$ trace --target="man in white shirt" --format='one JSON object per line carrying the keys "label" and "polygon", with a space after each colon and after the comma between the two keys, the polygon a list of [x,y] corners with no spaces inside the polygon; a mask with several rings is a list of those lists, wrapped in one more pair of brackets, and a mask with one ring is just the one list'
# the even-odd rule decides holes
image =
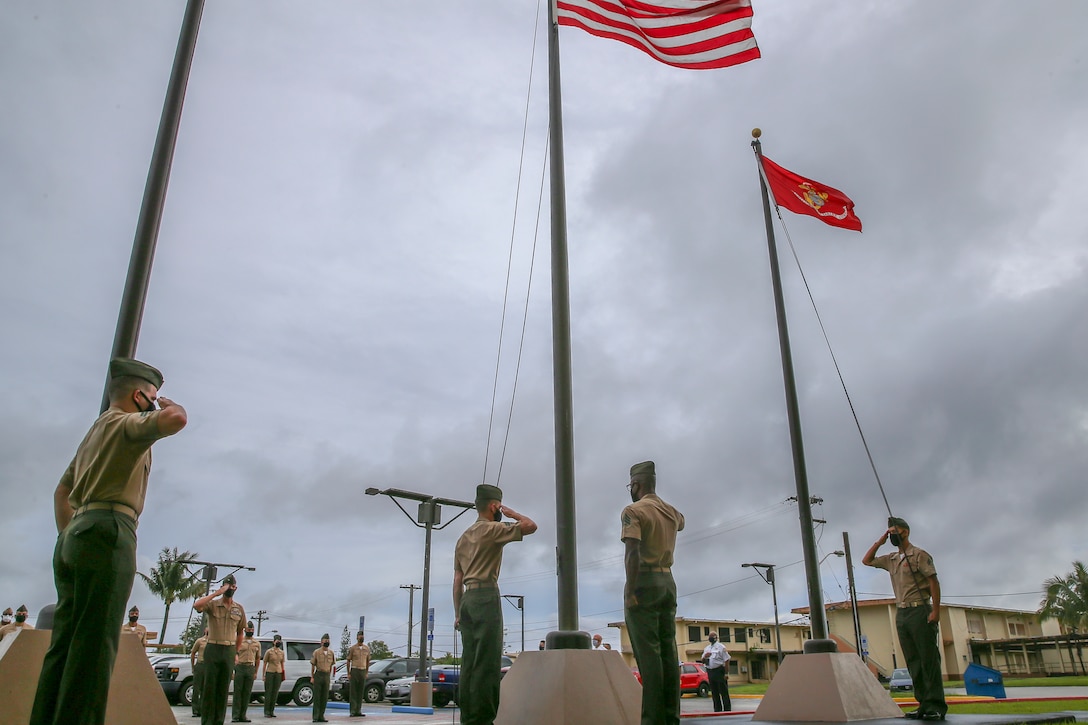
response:
{"label": "man in white shirt", "polygon": [[604,651],[602,645],[603,637],[599,634],[594,634],[592,638],[593,648],[594,651]]}
{"label": "man in white shirt", "polygon": [[710,632],[709,637],[710,644],[703,650],[702,661],[707,668],[715,712],[731,711],[731,702],[728,690],[726,663],[731,659],[724,645],[720,643],[716,632]]}

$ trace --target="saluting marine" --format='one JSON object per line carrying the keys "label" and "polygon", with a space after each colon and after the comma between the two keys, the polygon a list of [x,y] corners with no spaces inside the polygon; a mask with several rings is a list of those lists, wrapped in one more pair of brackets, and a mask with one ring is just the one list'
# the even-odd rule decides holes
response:
{"label": "saluting marine", "polygon": [[231,675],[241,647],[246,620],[244,607],[233,599],[238,585],[233,574],[223,578],[223,585],[216,591],[196,600],[193,609],[207,615],[208,629],[208,642],[204,650],[204,681],[201,706],[201,725],[223,725]]}
{"label": "saluting marine", "polygon": [[54,491],[54,513],[59,534],[52,559],[57,598],[50,645],[43,661],[29,725],[64,725],[78,712],[82,724],[101,725],[105,720],[106,707],[124,612],[134,581],[137,521],[143,510],[152,460],[151,447],[159,439],[178,433],[187,423],[185,408],[158,394],[163,382],[162,374],[150,365],[128,358],[115,358],[109,363],[108,408],[92,425]]}
{"label": "saluting marine", "polygon": [[[475,504],[479,517],[461,536],[456,544],[453,598],[456,615],[455,626],[462,633],[463,653],[458,701],[463,725],[492,725],[499,706],[502,645],[502,614],[497,580],[500,572],[504,545],[536,532],[538,526],[527,517],[501,504],[503,492],[496,486],[481,484],[477,486]],[[501,523],[502,515],[512,518],[512,522]]]}

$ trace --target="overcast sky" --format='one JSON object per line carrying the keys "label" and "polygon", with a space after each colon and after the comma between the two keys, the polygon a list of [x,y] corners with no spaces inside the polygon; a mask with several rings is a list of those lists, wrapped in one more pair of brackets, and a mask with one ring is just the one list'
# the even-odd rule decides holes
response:
{"label": "overcast sky", "polygon": [[[725,70],[687,72],[662,65],[635,49],[564,27],[561,37],[569,238],[581,627],[617,644],[623,581],[619,518],[631,463],[656,460],[660,494],[687,515],[674,566],[683,617],[772,620],[770,591],[742,562],[776,562],[781,610],[807,605],[797,509],[759,187],[749,132],[761,126],[764,153],[788,169],[846,191],[865,225],[862,235],[783,212],[894,512],[912,523],[914,542],[934,554],[946,602],[1036,609],[1044,580],[1083,558],[1088,466],[1088,203],[1086,3],[756,2],[753,26],[763,59]],[[367,637],[406,650],[409,584],[421,584],[424,535],[387,498],[364,496],[365,487],[397,487],[468,500],[484,476],[541,529],[505,552],[502,592],[525,595],[528,646],[556,627],[555,517],[547,192],[537,224],[547,129],[545,9],[530,1],[209,2],[203,14],[137,355],[165,372],[164,394],[188,408],[189,427],[158,445],[139,533],[138,568],[147,573],[163,546],[257,568],[240,576],[239,602],[270,614],[263,630],[310,638],[367,620]],[[5,1],[0,34],[0,532],[0,604],[37,609],[54,600],[52,490],[98,410],[126,269],[184,3]],[[883,530],[887,513],[781,225],[777,226],[811,487],[821,557],[840,548],[846,531],[857,561]],[[434,534],[431,581],[438,652],[453,651],[452,548],[471,515]],[[484,469],[508,260],[512,276],[489,462]],[[821,568],[826,600],[846,599],[845,561],[830,556]],[[137,581],[132,596],[150,629],[160,629],[163,605]],[[891,596],[886,573],[857,566],[862,597]],[[524,314],[527,324],[508,441],[499,475]],[[506,606],[507,643],[520,648],[519,613]],[[168,640],[176,640],[190,608],[174,606]]]}

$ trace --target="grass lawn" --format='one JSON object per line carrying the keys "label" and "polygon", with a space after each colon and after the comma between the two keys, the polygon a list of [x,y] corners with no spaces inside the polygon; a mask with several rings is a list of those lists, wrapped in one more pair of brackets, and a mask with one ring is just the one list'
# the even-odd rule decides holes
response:
{"label": "grass lawn", "polygon": [[[1051,687],[1074,686],[1088,686],[1088,677],[1082,676],[1065,676],[1063,677],[1006,678],[1004,680],[1004,687]],[[946,681],[944,686],[961,688],[966,687],[963,680],[957,681]]]}
{"label": "grass lawn", "polygon": [[948,714],[1035,714],[1068,711],[1088,711],[1088,700],[1064,701],[1035,701],[1005,702],[996,700],[992,702],[981,703],[949,704]]}

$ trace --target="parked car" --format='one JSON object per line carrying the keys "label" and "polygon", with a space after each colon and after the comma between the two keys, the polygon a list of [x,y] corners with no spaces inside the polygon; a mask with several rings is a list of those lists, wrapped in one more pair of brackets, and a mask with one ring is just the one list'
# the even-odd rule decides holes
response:
{"label": "parked car", "polygon": [[330,685],[330,700],[335,701],[348,701],[349,696],[347,670],[347,660],[335,664]]}
{"label": "parked car", "polygon": [[[459,665],[432,665],[431,671],[432,689],[432,705],[436,708],[440,708],[457,701],[460,669]],[[416,676],[411,676],[388,681],[384,693],[386,699],[395,704],[401,704],[410,700],[412,683],[416,681]]]}
{"label": "parked car", "polygon": [[[297,705],[307,706],[312,703],[314,696],[310,675],[310,657],[320,645],[320,641],[310,640],[286,639],[284,643],[286,658],[286,674],[278,699],[278,704],[286,704],[293,700]],[[154,665],[154,670],[168,700],[173,703],[190,706],[193,695],[193,679],[191,662],[188,655],[179,655],[174,658],[159,660]],[[254,680],[252,698],[258,702],[263,702],[264,692],[263,676]],[[272,638],[260,638],[262,657],[272,645]]]}
{"label": "parked car", "polygon": [[[373,661],[368,669],[364,693],[364,701],[371,704],[382,701],[387,683],[392,680],[407,677],[418,669],[419,659],[398,657]],[[349,689],[349,677],[345,668],[335,681],[337,690],[341,693],[342,699],[347,700]]]}
{"label": "parked car", "polygon": [[[703,664],[696,662],[679,662],[681,694],[696,694],[700,697],[710,697],[709,677]],[[641,675],[636,667],[632,672],[641,685]]]}
{"label": "parked car", "polygon": [[908,668],[899,668],[894,670],[889,681],[889,690],[893,692],[900,691],[908,691],[913,690],[913,683]]}

